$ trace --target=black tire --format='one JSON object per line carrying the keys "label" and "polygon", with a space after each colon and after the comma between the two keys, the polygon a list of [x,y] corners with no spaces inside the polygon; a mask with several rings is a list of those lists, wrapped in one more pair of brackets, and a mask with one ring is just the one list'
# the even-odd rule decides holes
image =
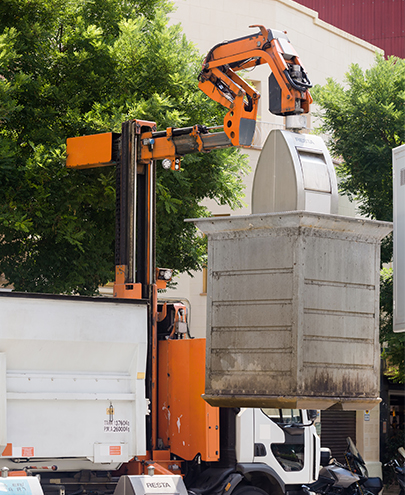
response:
{"label": "black tire", "polygon": [[232,495],[268,495],[268,493],[262,489],[254,486],[245,485],[241,485],[236,487],[234,491],[233,490]]}

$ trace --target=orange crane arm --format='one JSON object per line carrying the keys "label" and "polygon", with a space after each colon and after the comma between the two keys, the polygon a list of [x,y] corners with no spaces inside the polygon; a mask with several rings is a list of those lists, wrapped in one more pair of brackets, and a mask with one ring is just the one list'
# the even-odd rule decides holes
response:
{"label": "orange crane arm", "polygon": [[[234,146],[250,147],[252,143],[256,122],[260,93],[235,72],[265,64],[269,65],[272,72],[269,77],[269,110],[274,114],[284,116],[308,113],[312,98],[308,90],[312,86],[295,50],[284,32],[267,29],[259,24],[260,31],[252,35],[221,43],[213,47],[206,56],[199,77],[199,88],[212,99],[229,109],[224,119],[224,132],[210,132],[210,129],[200,125],[179,129],[169,128],[164,131],[157,131],[155,125],[141,131],[138,150],[139,163],[148,163],[152,160],[163,160],[163,165],[179,171],[181,157],[189,153],[206,152],[216,149]],[[120,134],[106,133],[101,135],[89,136],[68,139],[67,144],[68,157],[67,167],[82,168],[109,165],[116,162],[119,148]]]}
{"label": "orange crane arm", "polygon": [[312,86],[296,52],[285,33],[280,31],[270,30],[261,25],[249,27],[259,27],[261,31],[252,35],[218,44],[211,49],[205,58],[199,78],[199,88],[212,99],[229,109],[224,120],[224,130],[234,146],[250,146],[253,138],[260,94],[235,72],[265,64],[270,66],[272,73],[269,78],[269,110],[274,114],[283,116],[308,113],[312,98],[308,90]]}

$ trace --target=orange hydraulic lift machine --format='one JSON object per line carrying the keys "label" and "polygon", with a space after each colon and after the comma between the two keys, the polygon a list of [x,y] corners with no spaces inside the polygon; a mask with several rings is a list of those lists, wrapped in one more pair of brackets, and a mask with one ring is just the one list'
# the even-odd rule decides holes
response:
{"label": "orange hydraulic lift machine", "polygon": [[[176,452],[176,438],[165,418],[159,412],[158,403],[165,391],[163,382],[158,396],[157,384],[160,376],[165,377],[163,369],[171,366],[170,359],[176,359],[176,348],[166,349],[158,371],[158,323],[167,319],[167,305],[162,305],[159,312],[157,293],[171,277],[171,270],[155,268],[155,186],[156,160],[162,160],[163,167],[178,171],[181,167],[181,157],[189,153],[204,152],[232,146],[251,147],[255,128],[260,94],[236,73],[265,63],[270,66],[269,87],[269,109],[273,114],[287,116],[307,113],[312,100],[309,91],[311,84],[301,63],[285,32],[269,30],[262,26],[250,26],[260,28],[255,34],[218,44],[211,49],[204,60],[199,77],[199,88],[208,96],[228,109],[224,119],[223,130],[219,132],[201,125],[184,128],[168,128],[163,131],[157,131],[155,122],[132,120],[123,123],[121,133],[107,133],[67,139],[67,167],[81,169],[115,165],[117,207],[116,230],[116,248],[114,296],[120,298],[147,298],[150,302],[149,343],[147,394],[150,400],[151,414],[148,427],[150,433],[148,444],[149,453],[145,459],[135,461],[126,471],[130,474],[138,474],[146,470],[146,463],[155,461],[156,473],[165,473],[167,468],[173,469],[170,459],[170,451],[185,458],[205,451],[205,460],[217,460],[219,455],[218,436],[218,414],[211,414],[212,425],[207,426],[207,434],[199,436],[194,429],[193,436],[201,444],[190,448],[188,452]],[[199,363],[199,378],[202,394],[205,364],[204,348],[190,350],[188,355],[191,362]],[[181,323],[185,311],[175,309],[173,313],[174,323]],[[189,420],[201,425],[201,413],[194,411]],[[170,445],[158,446],[158,438],[162,437],[162,432]],[[185,333],[179,332],[179,339],[192,344],[193,339],[182,339]],[[195,384],[187,388],[186,394],[196,390]],[[178,380],[184,390],[184,374]],[[201,400],[199,408],[211,408]],[[170,345],[170,339],[161,341],[162,346]]]}

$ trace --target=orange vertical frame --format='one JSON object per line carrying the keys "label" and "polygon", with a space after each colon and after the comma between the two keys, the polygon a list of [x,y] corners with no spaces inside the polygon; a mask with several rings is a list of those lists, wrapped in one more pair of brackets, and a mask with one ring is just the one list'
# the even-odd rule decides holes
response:
{"label": "orange vertical frame", "polygon": [[204,401],[201,396],[204,392],[205,380],[205,339],[159,340],[159,367],[158,371],[159,389],[158,393],[159,413],[159,436],[165,446],[170,448],[171,452],[186,460],[192,460],[199,452],[203,461],[217,461],[219,457],[219,409],[211,406]]}

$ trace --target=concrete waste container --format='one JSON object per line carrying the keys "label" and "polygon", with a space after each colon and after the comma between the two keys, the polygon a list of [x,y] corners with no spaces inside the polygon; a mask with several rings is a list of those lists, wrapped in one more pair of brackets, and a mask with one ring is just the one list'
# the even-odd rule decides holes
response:
{"label": "concrete waste container", "polygon": [[348,409],[370,409],[379,401],[379,344],[378,339],[380,242],[392,229],[391,223],[302,211],[294,211],[244,216],[193,220],[200,230],[208,236],[207,365],[205,389],[205,399],[213,406],[279,407],[326,409],[333,406]]}

